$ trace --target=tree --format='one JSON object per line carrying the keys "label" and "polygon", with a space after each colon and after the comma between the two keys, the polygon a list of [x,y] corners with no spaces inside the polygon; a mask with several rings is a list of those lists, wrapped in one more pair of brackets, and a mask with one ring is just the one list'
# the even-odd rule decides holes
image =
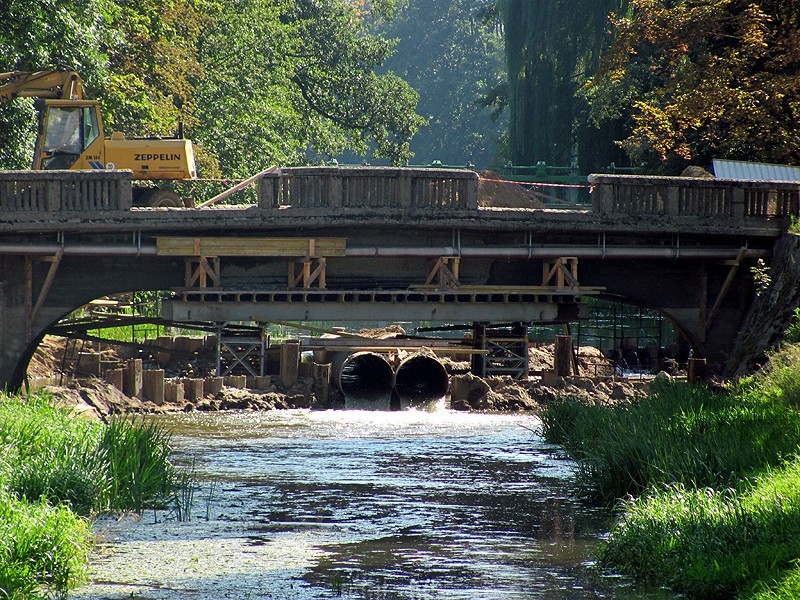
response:
{"label": "tree", "polygon": [[595,80],[589,86],[593,115],[599,120],[623,116],[631,120],[627,135],[621,143],[635,161],[643,161],[668,173],[676,173],[689,164],[709,167],[712,157],[786,163],[800,163],[800,5],[794,0],[671,0],[632,0],[630,13],[613,18],[615,40]]}
{"label": "tree", "polygon": [[[79,70],[90,84],[102,80],[106,75],[105,65],[107,58],[103,50],[107,45],[107,0],[44,0],[38,3],[25,0],[6,0],[0,13],[0,73],[15,70],[32,71],[59,65]],[[0,169],[30,169],[34,149],[36,120],[32,100],[21,99],[11,103],[0,104]]]}
{"label": "tree", "polygon": [[[181,120],[197,146],[203,175],[247,176],[271,164],[298,164],[320,155],[338,154],[344,147],[364,154],[371,145],[375,154],[399,163],[410,157],[409,141],[423,121],[414,111],[418,97],[406,83],[390,72],[379,74],[378,69],[392,51],[393,42],[370,32],[375,23],[392,16],[396,0],[243,0],[233,3],[216,0],[42,0],[38,2],[10,0],[0,16],[0,61],[5,70],[39,70],[62,64],[78,71],[86,79],[88,93],[101,102],[107,127],[135,135],[172,136]],[[22,100],[0,108],[0,167],[27,168],[32,153],[34,130],[31,103]]]}
{"label": "tree", "polygon": [[586,104],[580,92],[582,85],[596,70],[601,56],[610,41],[608,34],[608,14],[626,4],[625,0],[499,0],[504,21],[510,118],[509,131],[509,154],[513,164],[530,165],[543,161],[552,165],[568,165],[576,161],[584,172],[594,171],[622,157],[613,146],[614,132],[617,124],[610,121],[588,122]]}
{"label": "tree", "polygon": [[414,111],[418,97],[406,83],[390,72],[379,74],[375,70],[391,54],[393,43],[369,32],[373,19],[385,18],[394,4],[368,5],[337,0],[248,0],[231,5],[221,4],[214,16],[213,25],[201,36],[200,60],[205,75],[196,85],[199,124],[195,131],[196,138],[215,151],[226,174],[243,176],[272,164],[294,164],[306,161],[308,155],[337,155],[347,148],[364,155],[372,141],[375,154],[399,163],[409,158],[409,141],[423,121]]}
{"label": "tree", "polygon": [[386,61],[386,67],[395,71],[420,93],[419,111],[430,122],[414,139],[411,147],[415,154],[415,162],[425,164],[438,160],[446,164],[463,165],[469,163],[485,167],[492,161],[506,124],[482,104],[481,100],[488,97],[504,83],[502,32],[487,22],[486,13],[494,4],[493,0],[410,0],[407,6],[385,28],[386,36],[398,38],[396,53]]}

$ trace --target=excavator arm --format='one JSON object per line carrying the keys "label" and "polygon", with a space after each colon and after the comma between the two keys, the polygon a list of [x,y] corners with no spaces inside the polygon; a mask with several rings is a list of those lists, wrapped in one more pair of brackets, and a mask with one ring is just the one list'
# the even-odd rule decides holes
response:
{"label": "excavator arm", "polygon": [[73,71],[44,71],[32,72],[14,71],[16,72],[0,73],[0,101],[10,101],[18,97],[28,97],[49,99],[80,100],[84,99],[83,90],[83,81],[79,74]]}

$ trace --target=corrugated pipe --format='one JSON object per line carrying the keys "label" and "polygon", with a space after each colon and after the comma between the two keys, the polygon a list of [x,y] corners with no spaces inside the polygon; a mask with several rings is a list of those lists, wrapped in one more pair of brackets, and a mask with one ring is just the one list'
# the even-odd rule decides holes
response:
{"label": "corrugated pipe", "polygon": [[419,354],[407,358],[400,363],[395,373],[394,382],[394,388],[401,407],[408,406],[420,406],[439,400],[446,395],[449,385],[449,378],[446,370],[440,361],[436,358],[428,355]]}
{"label": "corrugated pipe", "polygon": [[355,353],[337,353],[332,359],[332,377],[345,399],[360,404],[378,403],[389,399],[391,395],[393,386],[393,368],[382,355],[371,352],[357,352]]}

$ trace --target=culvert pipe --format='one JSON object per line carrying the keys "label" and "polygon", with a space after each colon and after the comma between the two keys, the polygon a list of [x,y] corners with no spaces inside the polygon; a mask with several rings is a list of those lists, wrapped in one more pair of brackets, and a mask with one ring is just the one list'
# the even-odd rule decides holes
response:
{"label": "culvert pipe", "polygon": [[422,354],[418,354],[407,358],[400,363],[395,373],[394,388],[401,406],[420,406],[443,398],[448,390],[449,378],[446,370],[442,363],[435,357]]}
{"label": "culvert pipe", "polygon": [[388,401],[391,396],[393,385],[393,368],[382,355],[371,352],[357,352],[355,353],[341,353],[334,356],[332,362],[332,375],[334,382],[342,393],[347,401],[366,406]]}

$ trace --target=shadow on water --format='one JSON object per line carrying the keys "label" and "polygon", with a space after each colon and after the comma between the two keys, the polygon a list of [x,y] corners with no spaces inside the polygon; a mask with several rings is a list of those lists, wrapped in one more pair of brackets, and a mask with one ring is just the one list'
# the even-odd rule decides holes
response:
{"label": "shadow on water", "polygon": [[[643,589],[623,579],[602,574],[592,563],[592,552],[609,526],[609,513],[576,501],[571,464],[529,430],[537,425],[531,417],[412,411],[377,413],[370,411],[279,411],[268,413],[193,414],[164,417],[174,429],[180,459],[192,457],[206,483],[197,494],[193,522],[106,523],[113,543],[94,569],[95,584],[79,591],[75,598],[150,598],[247,597],[254,598],[508,599],[625,598],[650,599],[675,598],[669,592]],[[213,499],[206,500],[212,481],[217,482]]]}

